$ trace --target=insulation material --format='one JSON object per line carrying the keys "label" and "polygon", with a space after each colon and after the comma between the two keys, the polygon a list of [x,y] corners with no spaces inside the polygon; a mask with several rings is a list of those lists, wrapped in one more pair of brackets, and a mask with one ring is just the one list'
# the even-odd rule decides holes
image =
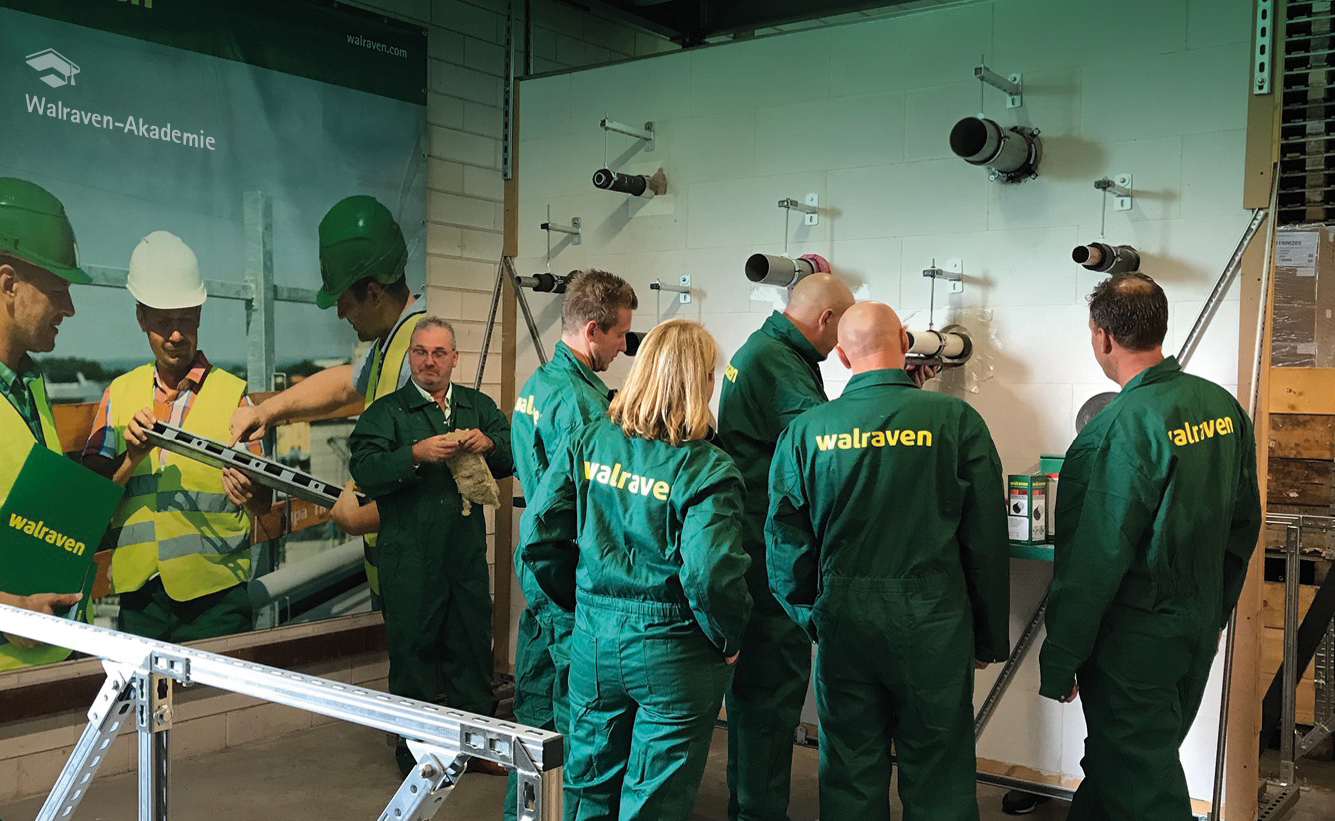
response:
{"label": "insulation material", "polygon": [[[944,315],[944,321],[935,323],[937,328],[959,325],[969,337],[972,344],[972,353],[968,362],[959,367],[943,368],[935,379],[944,392],[958,395],[962,392],[978,394],[982,384],[993,379],[997,354],[1003,349],[993,327],[993,312],[989,309],[952,308],[938,308],[937,317]],[[925,318],[926,312],[915,311],[902,318],[906,325],[913,327],[915,318],[919,323]]]}
{"label": "insulation material", "polygon": [[1272,365],[1290,367],[1335,367],[1335,226],[1308,224],[1277,228],[1274,264],[1274,287]]}
{"label": "insulation material", "polygon": [[[499,488],[482,455],[474,453],[460,451],[448,459],[447,463],[462,497],[462,515],[470,516],[472,504],[499,506]],[[452,441],[462,438],[463,432],[455,431],[445,434],[447,440]]]}

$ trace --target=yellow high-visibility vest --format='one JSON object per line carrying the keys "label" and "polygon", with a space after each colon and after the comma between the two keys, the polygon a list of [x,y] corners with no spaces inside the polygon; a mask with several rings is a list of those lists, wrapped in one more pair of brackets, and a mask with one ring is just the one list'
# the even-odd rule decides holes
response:
{"label": "yellow high-visibility vest", "polygon": [[[117,510],[108,537],[115,545],[112,557],[111,580],[113,593],[124,593],[140,589],[157,572],[168,595],[176,601],[189,601],[249,580],[251,571],[249,515],[226,499],[220,469],[168,452],[163,459],[154,451],[137,465],[126,486],[126,496]],[[230,419],[245,393],[245,384],[240,379],[215,367],[210,369],[183,422],[182,429],[205,438],[228,441]],[[117,430],[117,454],[126,450],[122,433],[136,411],[154,402],[154,364],[149,364],[115,379],[109,387],[110,409],[108,423]]]}
{"label": "yellow high-visibility vest", "polygon": [[[38,442],[22,416],[8,401],[0,400],[0,500],[7,497],[30,450]],[[7,642],[0,645],[0,671],[61,661],[67,658],[71,651],[65,648],[45,646],[26,651]],[[60,454],[60,443],[45,390],[44,379],[40,376],[29,385],[38,413],[40,426],[46,447]],[[0,579],[0,590],[4,580]]]}
{"label": "yellow high-visibility vest", "polygon": [[[389,395],[398,389],[398,378],[409,348],[412,335],[425,312],[408,315],[392,333],[382,357],[378,347],[372,350],[367,393],[364,407],[368,407],[378,398]],[[378,534],[372,533],[364,536],[364,565],[370,590],[379,595],[378,571],[375,550]]]}

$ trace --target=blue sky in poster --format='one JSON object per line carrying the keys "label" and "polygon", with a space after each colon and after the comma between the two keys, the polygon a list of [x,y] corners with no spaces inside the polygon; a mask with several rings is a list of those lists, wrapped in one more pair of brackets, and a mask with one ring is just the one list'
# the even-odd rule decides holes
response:
{"label": "blue sky in poster", "polygon": [[[0,151],[0,175],[21,177],[42,184],[62,199],[72,220],[84,263],[124,269],[137,242],[152,230],[168,230],[182,237],[197,252],[205,278],[241,282],[244,262],[243,194],[257,189],[273,196],[275,272],[278,284],[316,289],[319,284],[316,225],[333,202],[355,193],[371,193],[387,205],[403,226],[411,251],[408,282],[418,289],[423,283],[426,197],[425,110],[422,106],[0,8],[0,107],[5,125]],[[147,346],[133,319],[133,300],[123,291],[85,286],[74,291],[77,315],[63,324],[54,355],[113,361],[147,358]],[[356,339],[344,322],[312,306],[279,303],[277,317],[278,364],[308,358],[347,356]],[[240,301],[211,300],[205,307],[200,346],[215,362],[244,362],[244,310]],[[79,69],[72,83],[52,87],[26,58],[51,48]],[[145,136],[156,125],[212,139],[213,148],[186,144]]]}

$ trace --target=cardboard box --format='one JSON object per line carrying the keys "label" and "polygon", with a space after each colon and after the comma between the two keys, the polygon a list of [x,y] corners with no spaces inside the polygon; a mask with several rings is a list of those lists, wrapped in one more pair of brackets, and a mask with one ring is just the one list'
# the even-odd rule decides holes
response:
{"label": "cardboard box", "polygon": [[1274,285],[1272,365],[1284,367],[1335,367],[1335,227],[1318,224],[1281,226],[1277,229],[1275,258],[1273,267]]}
{"label": "cardboard box", "polygon": [[1010,541],[1021,543],[1041,543],[1045,541],[1048,511],[1047,498],[1047,478],[1040,475],[1010,475],[1008,485],[1007,509]]}

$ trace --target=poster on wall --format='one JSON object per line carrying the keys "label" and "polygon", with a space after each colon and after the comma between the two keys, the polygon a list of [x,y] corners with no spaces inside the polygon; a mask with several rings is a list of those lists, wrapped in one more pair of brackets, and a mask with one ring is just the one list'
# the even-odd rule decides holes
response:
{"label": "poster on wall", "polygon": [[[205,280],[243,282],[247,241],[243,208],[247,192],[260,192],[271,200],[273,270],[277,285],[313,289],[320,286],[316,226],[338,199],[368,193],[387,205],[404,230],[410,250],[409,285],[420,289],[424,278],[426,42],[426,30],[334,3],[225,0],[0,0],[0,107],[5,125],[0,155],[0,176],[20,177],[46,187],[63,202],[76,232],[82,265],[124,271],[139,240],[154,231],[170,231],[197,253]],[[54,357],[92,360],[111,373],[145,361],[150,353],[134,319],[133,302],[123,289],[92,287],[74,290],[76,315],[62,323]],[[279,302],[276,308],[276,370],[307,360],[347,358],[356,339],[345,322],[313,305]],[[245,369],[245,307],[240,299],[210,299],[202,315],[201,347],[215,364]],[[84,388],[77,399],[95,402],[101,389]],[[57,398],[75,397],[57,386]]]}
{"label": "poster on wall", "polygon": [[[61,199],[77,236],[80,263],[99,283],[70,290],[76,314],[60,323],[54,352],[38,354],[53,402],[98,402],[111,378],[154,360],[130,295],[121,285],[137,244],[152,232],[170,231],[193,251],[212,294],[202,308],[198,346],[212,364],[249,380],[251,389],[269,388],[248,371],[256,341],[247,320],[246,277],[260,247],[271,255],[274,284],[283,292],[274,306],[272,371],[290,377],[351,361],[359,339],[335,309],[321,310],[307,298],[321,286],[317,227],[330,206],[351,195],[370,195],[385,205],[403,229],[408,248],[407,285],[420,293],[425,271],[427,36],[422,28],[325,0],[0,0],[0,113],[0,175],[35,182]],[[350,423],[325,435],[279,433],[275,457],[338,483],[346,477],[345,437]],[[256,576],[318,555],[347,541],[328,524],[275,546],[255,567]],[[358,583],[348,570],[328,595],[303,582],[309,619],[359,609],[330,599]],[[303,615],[295,594],[271,607],[266,626]],[[269,202],[271,225],[247,217],[247,203]],[[360,542],[348,567],[361,571]]]}

